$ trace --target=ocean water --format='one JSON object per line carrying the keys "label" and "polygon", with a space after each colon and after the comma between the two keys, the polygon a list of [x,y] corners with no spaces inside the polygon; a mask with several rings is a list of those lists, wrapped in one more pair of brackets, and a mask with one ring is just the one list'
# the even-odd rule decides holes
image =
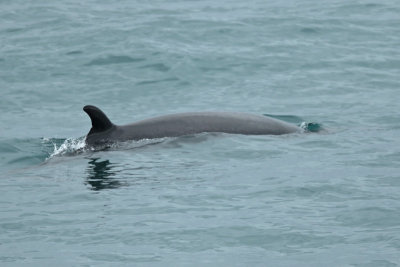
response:
{"label": "ocean water", "polygon": [[[395,0],[371,1],[172,1],[18,1],[1,0],[0,5],[0,266],[392,266],[400,266],[400,118],[399,114],[400,66],[400,2]],[[90,129],[90,120],[81,108],[86,104],[96,105],[103,109],[114,123],[123,124],[154,116],[185,111],[240,111],[274,116],[298,125],[316,125],[315,131],[279,136],[250,136],[219,134],[207,134],[117,144],[110,149],[98,151],[84,147],[84,137]]]}

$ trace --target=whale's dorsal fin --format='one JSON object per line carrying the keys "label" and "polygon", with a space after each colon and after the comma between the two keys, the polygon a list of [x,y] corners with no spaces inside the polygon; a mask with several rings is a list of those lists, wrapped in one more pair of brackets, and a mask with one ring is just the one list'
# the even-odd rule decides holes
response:
{"label": "whale's dorsal fin", "polygon": [[105,131],[113,127],[114,125],[102,111],[98,108],[94,106],[90,105],[86,105],[83,109],[89,116],[91,120],[92,124],[92,127],[88,135],[99,132]]}

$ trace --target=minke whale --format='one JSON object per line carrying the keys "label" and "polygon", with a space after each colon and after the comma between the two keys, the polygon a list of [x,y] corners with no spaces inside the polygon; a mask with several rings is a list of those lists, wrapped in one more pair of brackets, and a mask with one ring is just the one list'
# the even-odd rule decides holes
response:
{"label": "minke whale", "polygon": [[299,127],[280,120],[265,116],[245,113],[233,112],[191,112],[166,115],[147,119],[121,126],[112,123],[102,110],[92,105],[86,105],[83,109],[91,119],[92,126],[85,140],[86,144],[90,146],[102,145],[115,142],[133,140],[151,139],[167,137],[175,137],[200,133],[222,133],[252,135],[276,135],[287,134],[302,131]]}

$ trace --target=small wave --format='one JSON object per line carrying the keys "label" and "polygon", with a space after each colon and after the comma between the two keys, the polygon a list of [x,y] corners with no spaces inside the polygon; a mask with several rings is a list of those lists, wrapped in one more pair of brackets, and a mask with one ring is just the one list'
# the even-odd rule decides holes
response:
{"label": "small wave", "polygon": [[79,50],[75,50],[73,51],[67,52],[66,55],[76,55],[84,53],[83,52]]}
{"label": "small wave", "polygon": [[10,139],[4,139],[0,140],[0,149],[1,153],[0,162],[0,169],[4,168],[7,169],[22,169],[30,166],[34,166],[38,164],[41,164],[47,160],[54,154],[56,150],[55,147],[61,146],[65,141],[65,139],[57,138],[14,138]]}
{"label": "small wave", "polygon": [[170,67],[169,67],[162,63],[154,63],[156,64],[151,64],[140,67],[142,69],[150,69],[162,72],[166,72],[170,70]]}
{"label": "small wave", "polygon": [[166,82],[174,81],[178,81],[179,79],[175,77],[171,77],[171,78],[162,79],[158,80],[148,80],[136,83],[136,85],[146,85],[159,83]]}
{"label": "small wave", "polygon": [[127,63],[140,62],[145,60],[145,58],[133,58],[129,56],[121,55],[109,55],[111,56],[97,58],[93,60],[86,64],[85,65],[85,66],[102,65],[116,64]]}
{"label": "small wave", "polygon": [[309,27],[305,27],[300,30],[302,33],[310,34],[313,34],[318,33],[318,29]]}

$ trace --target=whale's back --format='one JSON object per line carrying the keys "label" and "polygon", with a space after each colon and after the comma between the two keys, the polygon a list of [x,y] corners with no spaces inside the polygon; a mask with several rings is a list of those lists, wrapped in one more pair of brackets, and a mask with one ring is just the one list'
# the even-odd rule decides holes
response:
{"label": "whale's back", "polygon": [[[124,139],[136,139],[170,137],[192,134],[207,132],[219,132],[235,134],[258,135],[264,135],[268,134],[272,135],[287,134],[299,131],[298,127],[279,120],[264,116],[244,113],[230,112],[191,112],[187,113],[183,113],[167,115],[144,120],[120,127],[125,132]],[[130,133],[133,135],[129,137]]]}
{"label": "whale's back", "polygon": [[93,106],[85,106],[83,111],[87,112],[92,122],[92,127],[86,137],[86,143],[92,145],[100,144],[109,142],[133,140],[149,139],[180,136],[207,132],[214,133],[223,133],[253,135],[275,135],[292,133],[300,130],[300,128],[288,123],[270,117],[245,113],[231,112],[195,112],[181,113],[161,116],[140,121],[131,124],[119,126],[113,124],[101,110]]}

